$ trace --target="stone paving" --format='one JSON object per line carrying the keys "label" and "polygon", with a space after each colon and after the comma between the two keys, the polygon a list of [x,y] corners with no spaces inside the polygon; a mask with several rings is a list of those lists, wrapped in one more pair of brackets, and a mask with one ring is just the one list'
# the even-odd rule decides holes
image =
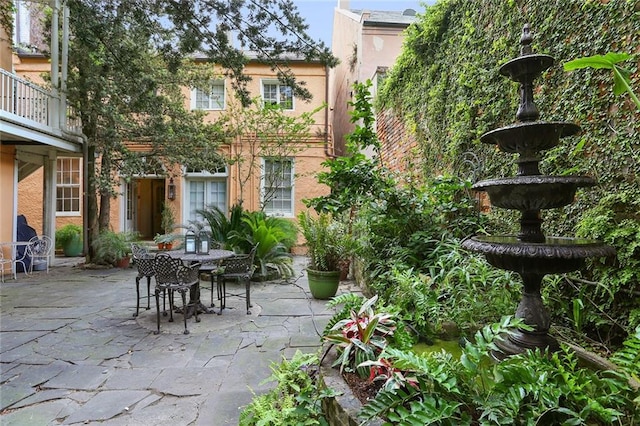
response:
{"label": "stone paving", "polygon": [[[303,268],[305,258],[295,257],[296,275],[288,281],[252,282],[252,315],[246,315],[244,298],[227,297],[227,309],[221,314],[201,314],[199,324],[192,318],[188,320],[189,335],[182,334],[184,327],[181,314],[175,314],[173,324],[161,317],[161,334],[155,335],[155,307],[153,297],[150,310],[142,309],[139,316],[135,318],[135,269],[115,269],[93,270],[67,264],[54,264],[49,273],[37,272],[28,277],[21,273],[16,281],[10,279],[0,286],[0,421],[3,426],[78,424],[123,425],[237,425],[241,408],[251,401],[253,393],[261,393],[273,387],[274,383],[262,383],[270,374],[270,364],[292,356],[295,351],[316,352],[320,346],[320,334],[332,313],[324,302],[311,298]],[[355,290],[349,283],[342,283],[340,293]],[[208,290],[203,290],[202,301],[209,301]],[[146,287],[141,281],[141,292],[146,295]]]}

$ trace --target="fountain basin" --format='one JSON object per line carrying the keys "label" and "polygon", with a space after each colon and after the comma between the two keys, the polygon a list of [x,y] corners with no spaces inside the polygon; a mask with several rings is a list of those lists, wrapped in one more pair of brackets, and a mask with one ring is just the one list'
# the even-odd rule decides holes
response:
{"label": "fountain basin", "polygon": [[473,185],[474,190],[488,192],[491,204],[497,207],[522,211],[560,208],[570,204],[574,201],[575,193],[578,187],[587,187],[596,185],[596,181],[590,177],[572,176],[557,176],[536,175],[532,176],[520,176],[487,180],[479,182]]}
{"label": "fountain basin", "polygon": [[523,78],[534,77],[540,74],[553,65],[554,59],[552,56],[543,54],[527,54],[529,55],[520,56],[509,61],[502,65],[499,69],[500,74],[507,77],[516,82],[522,82]]}
{"label": "fountain basin", "polygon": [[533,153],[552,148],[558,144],[560,138],[576,134],[582,129],[578,125],[568,122],[548,122],[534,121],[513,124],[487,132],[480,137],[481,143],[496,144],[501,151],[509,153]]}
{"label": "fountain basin", "polygon": [[490,264],[498,268],[512,271],[522,274],[553,274],[570,272],[583,268],[585,258],[615,256],[615,249],[599,241],[586,239],[558,237],[546,237],[544,243],[524,243],[515,236],[507,235],[503,236],[476,236],[469,238],[462,242],[463,247],[472,251],[483,253]]}

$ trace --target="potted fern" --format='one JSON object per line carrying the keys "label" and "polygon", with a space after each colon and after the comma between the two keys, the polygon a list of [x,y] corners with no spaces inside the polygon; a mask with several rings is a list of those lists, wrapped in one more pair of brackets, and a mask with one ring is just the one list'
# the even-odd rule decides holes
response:
{"label": "potted fern", "polygon": [[125,268],[129,268],[130,254],[131,250],[130,243],[138,239],[136,233],[128,232],[116,232],[109,230],[105,230],[100,233],[93,243],[94,251],[94,263],[103,264],[110,264],[118,267]]}
{"label": "potted fern", "polygon": [[79,225],[73,224],[67,224],[55,231],[56,246],[62,249],[65,256],[70,257],[78,256],[83,252],[82,237],[82,229]]}
{"label": "potted fern", "polygon": [[308,251],[309,263],[307,273],[310,291],[315,299],[328,299],[336,295],[339,284],[342,265],[347,262],[351,252],[352,240],[344,224],[333,219],[329,213],[323,213],[314,218],[306,212],[302,212],[298,217],[300,228],[305,239]]}

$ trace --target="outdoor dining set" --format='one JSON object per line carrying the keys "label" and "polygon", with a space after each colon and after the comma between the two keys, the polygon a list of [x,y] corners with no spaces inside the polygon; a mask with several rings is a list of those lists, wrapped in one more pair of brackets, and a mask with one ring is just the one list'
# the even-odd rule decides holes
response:
{"label": "outdoor dining set", "polygon": [[[159,334],[161,316],[169,316],[169,321],[173,322],[173,312],[181,312],[184,320],[184,334],[188,334],[187,319],[193,316],[196,322],[200,322],[199,313],[211,313],[214,306],[213,292],[215,287],[219,307],[217,315],[221,315],[226,306],[226,282],[231,281],[245,282],[245,294],[233,294],[245,298],[247,314],[250,314],[251,301],[250,294],[251,277],[254,269],[253,264],[257,245],[247,254],[236,254],[232,251],[218,249],[208,250],[203,253],[186,253],[182,250],[175,250],[153,253],[143,246],[132,243],[133,263],[137,269],[136,284],[136,295],[137,299],[135,317],[139,316],[140,300],[144,298],[140,293],[140,281],[146,277],[147,289],[147,310],[150,309],[151,289],[151,280],[155,278],[155,295],[157,329],[154,334]],[[206,307],[200,300],[200,292],[201,288],[208,288],[210,292],[210,307]],[[200,286],[200,277],[205,274],[210,278],[210,288],[205,284]],[[177,291],[182,299],[182,307],[176,307],[174,302]],[[167,312],[166,303],[167,298],[170,306]],[[162,312],[159,304],[162,295]]]}

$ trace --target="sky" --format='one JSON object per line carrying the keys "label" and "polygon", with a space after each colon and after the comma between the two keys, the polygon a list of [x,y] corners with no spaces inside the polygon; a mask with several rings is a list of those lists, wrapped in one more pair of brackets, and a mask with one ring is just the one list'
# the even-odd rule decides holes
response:
{"label": "sky", "polygon": [[[330,47],[332,34],[334,10],[338,3],[338,0],[293,0],[309,26],[308,34],[313,38],[323,40],[326,45]],[[384,0],[351,0],[348,8],[352,9],[398,11],[402,11],[408,8],[414,9],[417,13],[422,13],[425,9],[420,5],[422,1]]]}

